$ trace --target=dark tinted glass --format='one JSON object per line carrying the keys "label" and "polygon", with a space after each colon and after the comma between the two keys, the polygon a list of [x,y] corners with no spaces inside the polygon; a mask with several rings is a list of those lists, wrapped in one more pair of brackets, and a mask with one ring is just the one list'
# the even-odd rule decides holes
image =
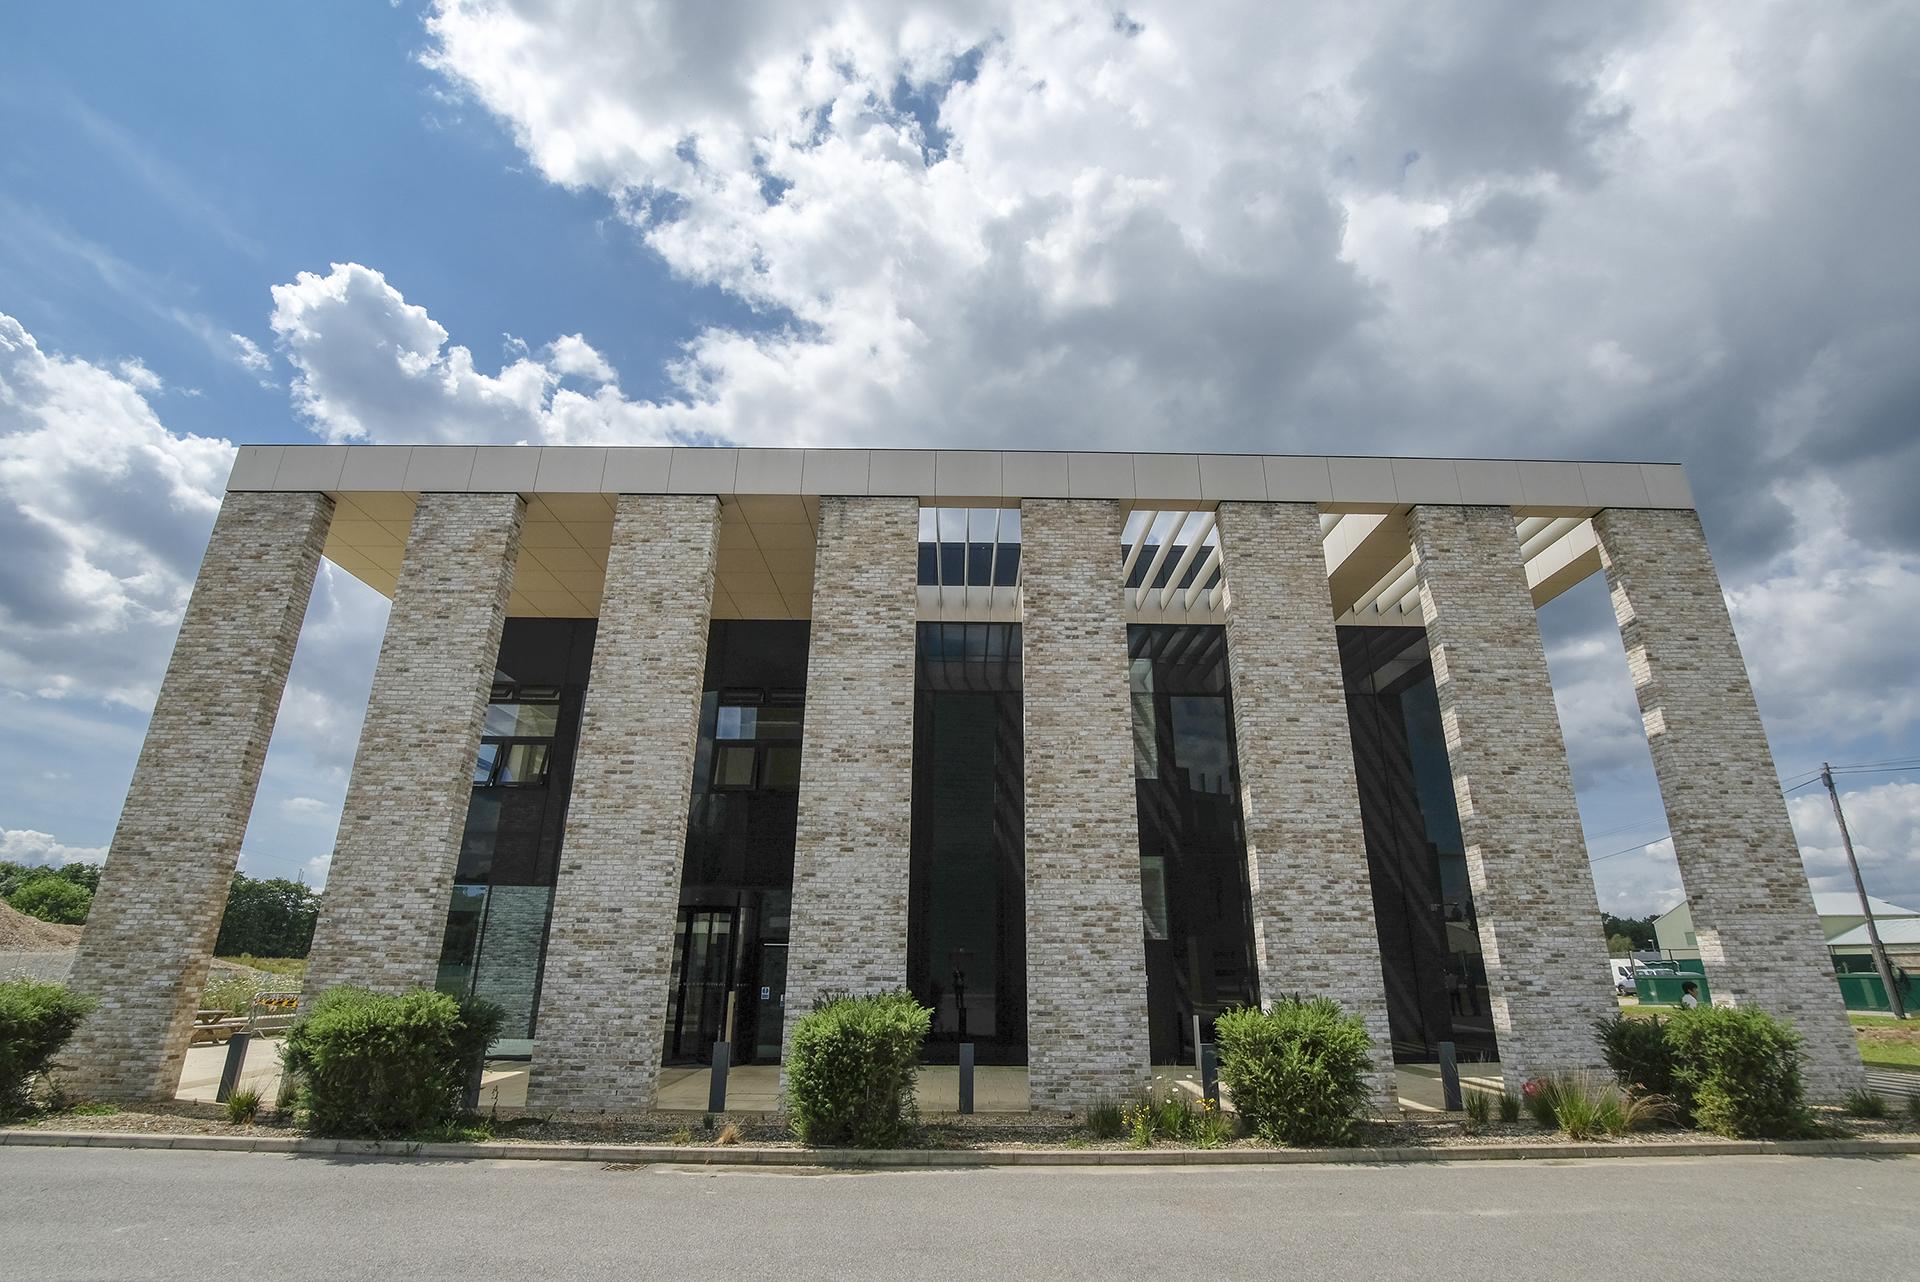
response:
{"label": "dark tinted glass", "polygon": [[1342,627],[1339,633],[1364,832],[1395,1062],[1434,1062],[1440,1041],[1454,1041],[1461,1059],[1497,1059],[1497,1048],[1444,736],[1424,632],[1416,628]]}
{"label": "dark tinted glass", "polygon": [[1136,625],[1128,628],[1140,847],[1143,919],[1147,963],[1150,1048],[1154,1063],[1191,1063],[1193,1055],[1193,1018],[1198,1015],[1206,1027],[1224,1008],[1257,1000],[1250,901],[1237,783],[1237,766],[1223,628],[1215,626]]}

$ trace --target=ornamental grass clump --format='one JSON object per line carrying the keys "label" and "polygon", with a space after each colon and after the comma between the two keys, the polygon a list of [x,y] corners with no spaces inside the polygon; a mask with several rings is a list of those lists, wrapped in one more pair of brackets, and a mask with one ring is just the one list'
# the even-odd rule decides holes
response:
{"label": "ornamental grass clump", "polygon": [[1260,1138],[1278,1144],[1337,1144],[1348,1140],[1367,1103],[1373,1045],[1361,1020],[1326,998],[1279,1000],[1266,1010],[1246,1006],[1225,1012],[1216,1021],[1219,1076],[1247,1127]]}
{"label": "ornamental grass clump", "polygon": [[1177,1091],[1160,1094],[1148,1089],[1131,1104],[1120,1107],[1120,1134],[1125,1134],[1134,1148],[1145,1148],[1161,1141],[1204,1149],[1218,1148],[1232,1141],[1235,1133],[1234,1121],[1211,1100],[1204,1098],[1192,1099]]}
{"label": "ornamental grass clump", "polygon": [[329,989],[290,1027],[282,1054],[286,1071],[299,1078],[298,1104],[306,1109],[308,1127],[317,1134],[379,1138],[403,1136],[446,1126],[459,1115],[466,1084],[477,1071],[502,1022],[501,1008],[480,1000],[461,1000],[428,989],[388,995],[346,986]]}
{"label": "ornamental grass clump", "polygon": [[1801,1035],[1788,1024],[1755,1007],[1703,1006],[1678,1013],[1665,1023],[1665,1040],[1673,1056],[1675,1085],[1688,1096],[1694,1121],[1705,1129],[1734,1138],[1788,1138],[1812,1134],[1816,1129],[1805,1103],[1800,1064]]}
{"label": "ornamental grass clump", "polygon": [[1523,1095],[1537,1123],[1548,1129],[1558,1129],[1574,1141],[1621,1135],[1671,1118],[1671,1107],[1665,1097],[1640,1094],[1624,1088],[1606,1074],[1596,1072],[1565,1072],[1527,1081]]}
{"label": "ornamental grass clump", "polygon": [[60,985],[27,978],[0,983],[0,1118],[16,1116],[28,1110],[32,1084],[96,1004],[90,999],[73,994]]}
{"label": "ornamental grass clump", "polygon": [[919,1054],[930,1029],[931,1011],[902,989],[863,996],[827,993],[794,1026],[787,1064],[787,1104],[796,1136],[805,1144],[875,1148],[899,1145],[911,1134],[918,1120],[915,1087]]}

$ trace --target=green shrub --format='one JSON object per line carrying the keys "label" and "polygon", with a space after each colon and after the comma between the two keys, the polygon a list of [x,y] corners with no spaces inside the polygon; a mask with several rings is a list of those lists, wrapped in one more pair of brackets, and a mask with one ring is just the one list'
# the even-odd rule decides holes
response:
{"label": "green shrub", "polygon": [[901,1143],[918,1120],[914,1093],[918,1056],[930,1027],[931,1011],[903,990],[867,995],[827,994],[794,1026],[787,1066],[787,1104],[796,1136],[805,1144],[884,1147]]}
{"label": "green shrub", "polygon": [[13,891],[7,898],[9,905],[21,913],[52,923],[77,925],[86,922],[93,895],[86,887],[52,874],[31,878]]}
{"label": "green shrub", "polygon": [[1503,1123],[1514,1123],[1518,1121],[1521,1109],[1521,1099],[1510,1092],[1503,1089],[1498,1098],[1498,1111],[1500,1119]]}
{"label": "green shrub", "polygon": [[16,1116],[27,1108],[32,1081],[40,1074],[94,1006],[93,1000],[73,994],[60,985],[27,979],[0,982],[0,1117]]}
{"label": "green shrub", "polygon": [[244,1088],[233,1090],[225,1104],[226,1119],[231,1123],[244,1125],[253,1123],[259,1112],[261,1104],[260,1094],[256,1089]]}
{"label": "green shrub", "polygon": [[404,1135],[445,1124],[458,1113],[466,1083],[498,1031],[503,1016],[498,1007],[484,1001],[459,1001],[439,991],[415,990],[392,996],[349,987],[328,989],[290,1028],[282,1054],[286,1070],[300,1077],[300,1100],[309,1113],[308,1124],[318,1134],[381,1137]]}
{"label": "green shrub", "polygon": [[1666,1022],[1656,1016],[1649,1018],[1630,1018],[1616,1014],[1612,1019],[1595,1021],[1595,1030],[1605,1061],[1620,1082],[1634,1095],[1660,1098],[1669,1102],[1670,1111],[1683,1121],[1690,1117],[1690,1094],[1675,1077],[1673,1051],[1666,1038]]}
{"label": "green shrub", "polygon": [[1124,1106],[1119,1102],[1108,1098],[1096,1101],[1088,1107],[1086,1115],[1086,1128],[1095,1139],[1116,1139],[1126,1132]]}
{"label": "green shrub", "polygon": [[1805,1105],[1799,1058],[1800,1036],[1792,1027],[1754,1007],[1703,1006],[1677,1013],[1666,1023],[1665,1038],[1673,1056],[1675,1085],[1689,1097],[1694,1122],[1708,1130],[1735,1138],[1774,1138],[1806,1135],[1813,1131],[1812,1119]]}
{"label": "green shrub", "polygon": [[1249,1128],[1262,1139],[1281,1144],[1332,1144],[1346,1141],[1367,1103],[1372,1044],[1360,1018],[1343,1013],[1329,998],[1277,1001],[1266,1012],[1249,1006],[1224,1012],[1215,1022],[1220,1079]]}
{"label": "green shrub", "polygon": [[1464,1100],[1466,1120],[1473,1127],[1483,1127],[1489,1124],[1492,1114],[1492,1096],[1485,1091],[1473,1090],[1466,1093]]}
{"label": "green shrub", "polygon": [[1869,1119],[1878,1119],[1886,1117],[1889,1110],[1886,1101],[1877,1093],[1870,1089],[1857,1089],[1848,1092],[1843,1101],[1843,1110],[1851,1116]]}

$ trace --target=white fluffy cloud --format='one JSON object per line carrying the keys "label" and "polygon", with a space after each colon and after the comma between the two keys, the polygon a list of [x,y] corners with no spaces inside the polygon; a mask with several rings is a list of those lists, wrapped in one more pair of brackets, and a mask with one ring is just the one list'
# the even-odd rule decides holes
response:
{"label": "white fluffy cloud", "polygon": [[[1870,893],[1909,907],[1920,907],[1920,783],[1897,779],[1841,794],[1857,858]],[[1854,891],[1828,795],[1818,787],[1790,799],[1790,811],[1813,888],[1822,891]]]}
{"label": "white fluffy cloud", "polygon": [[107,851],[102,847],[79,847],[62,844],[50,834],[29,829],[0,829],[0,859],[25,865],[58,867],[72,862],[101,863]]}
{"label": "white fluffy cloud", "polygon": [[[20,735],[43,740],[26,755],[42,769],[60,768],[56,817],[106,837],[139,740],[121,729],[152,705],[235,452],[230,442],[170,432],[145,398],[159,383],[137,359],[119,362],[115,369],[44,351],[18,320],[0,313],[0,528],[9,552],[0,563],[0,694]],[[337,814],[386,608],[378,595],[327,565],[320,574],[287,687],[261,796],[304,795]],[[296,840],[267,822],[249,833],[250,854],[267,876],[305,865],[328,836],[316,816],[299,816],[307,832]],[[48,833],[17,827],[0,833],[0,857],[35,862],[99,859],[104,848],[68,844]],[[255,812],[285,816],[285,808],[270,805]]]}
{"label": "white fluffy cloud", "polygon": [[[558,338],[537,358],[526,351],[493,375],[479,370],[468,347],[448,344],[448,332],[371,267],[335,263],[326,276],[302,272],[294,282],[273,287],[272,327],[298,373],[293,388],[296,404],[322,435],[335,441],[548,443],[645,442],[669,440],[670,432],[658,415],[622,396],[612,366],[579,334]],[[591,394],[561,384],[569,376],[596,385]]]}
{"label": "white fluffy cloud", "polygon": [[18,320],[0,313],[0,525],[9,553],[0,563],[0,690],[27,696],[84,695],[142,708],[151,701],[232,461],[233,447],[225,441],[170,433],[144,396],[144,365],[120,374],[85,361],[44,353]]}
{"label": "white fluffy cloud", "polygon": [[[1920,276],[1899,211],[1920,205],[1920,168],[1885,163],[1919,104],[1920,31],[1900,5],[1473,3],[1333,6],[945,2],[904,8],[864,0],[715,7],[570,0],[438,0],[425,62],[504,121],[540,172],[559,184],[603,192],[675,272],[731,291],[763,314],[758,329],[713,328],[691,337],[666,401],[599,409],[589,423],[528,413],[539,378],[513,365],[496,377],[521,393],[514,422],[571,438],[700,434],[758,443],[1163,445],[1685,458],[1708,502],[1742,496],[1718,537],[1736,563],[1781,546],[1771,480],[1822,472],[1846,481],[1861,530],[1920,543],[1920,525],[1889,456],[1920,466],[1911,424],[1920,382],[1909,359]],[[453,348],[442,383],[479,401],[490,383],[461,367]]]}
{"label": "white fluffy cloud", "polygon": [[1791,513],[1793,540],[1744,584],[1729,591],[1729,601],[1760,702],[1776,742],[1809,745],[1782,766],[1795,769],[1803,756],[1836,753],[1837,745],[1865,740],[1896,741],[1920,720],[1920,687],[1913,674],[1913,622],[1920,617],[1920,552],[1867,544],[1848,532],[1847,501],[1834,483],[1817,481],[1781,492],[1781,505]]}

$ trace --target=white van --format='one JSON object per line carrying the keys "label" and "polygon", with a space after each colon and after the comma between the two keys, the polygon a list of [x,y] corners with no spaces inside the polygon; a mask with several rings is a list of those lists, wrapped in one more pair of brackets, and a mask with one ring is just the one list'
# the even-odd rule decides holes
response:
{"label": "white van", "polygon": [[1635,979],[1636,961],[1631,958],[1609,958],[1615,992],[1619,995],[1628,996],[1635,994],[1637,990]]}

